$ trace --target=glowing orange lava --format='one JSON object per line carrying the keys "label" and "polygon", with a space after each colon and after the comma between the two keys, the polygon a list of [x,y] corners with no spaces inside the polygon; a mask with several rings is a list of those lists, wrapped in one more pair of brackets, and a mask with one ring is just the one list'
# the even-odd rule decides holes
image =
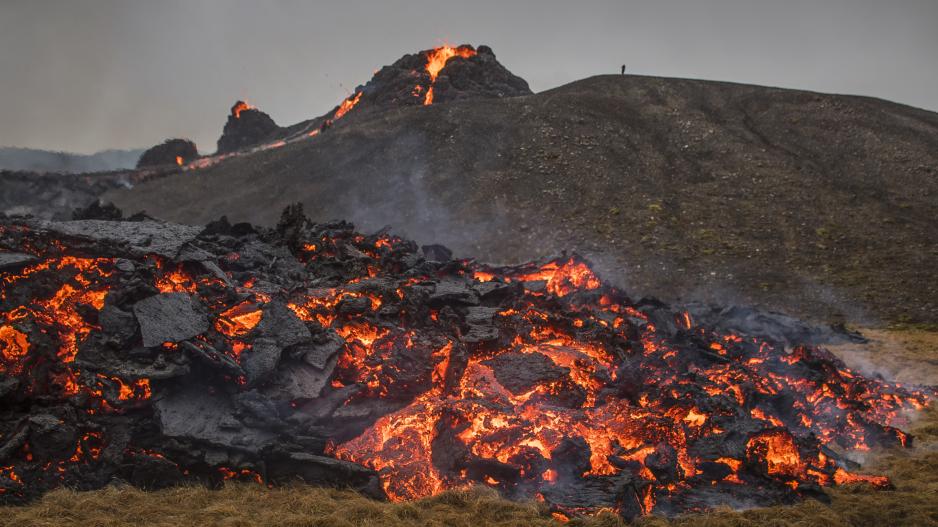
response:
{"label": "glowing orange lava", "polygon": [[256,109],[255,107],[243,101],[237,101],[235,105],[231,108],[231,115],[238,119],[240,119],[241,114],[243,111]]}
{"label": "glowing orange lava", "polygon": [[221,313],[214,326],[218,332],[231,337],[237,337],[245,335],[253,329],[260,321],[262,317],[262,311],[250,303],[241,303]]}
{"label": "glowing orange lava", "polygon": [[359,101],[362,95],[362,92],[358,92],[342,101],[339,107],[335,112],[333,116],[333,121],[338,120],[351,110]]}
{"label": "glowing orange lava", "polygon": [[440,72],[451,58],[458,56],[464,58],[468,58],[477,54],[476,51],[465,47],[455,47],[447,45],[433,49],[427,53],[427,63],[425,68],[430,77],[430,84],[425,95],[423,105],[432,105],[434,97],[433,87]]}
{"label": "glowing orange lava", "polygon": [[[354,417],[379,407],[351,434],[333,437],[327,453],[375,469],[388,496],[394,500],[414,499],[475,483],[551,502],[549,491],[575,480],[607,481],[628,472],[636,483],[633,509],[646,513],[697,485],[730,487],[771,485],[786,492],[805,493],[805,486],[862,483],[887,487],[887,478],[849,473],[824,443],[848,450],[909,441],[905,434],[890,426],[907,410],[922,407],[930,398],[923,393],[854,372],[823,349],[800,346],[790,349],[750,337],[713,331],[681,311],[656,311],[601,282],[582,257],[568,256],[512,267],[485,266],[469,260],[419,263],[402,271],[399,257],[411,243],[386,234],[367,236],[350,233],[316,235],[292,245],[297,264],[313,269],[341,269],[334,278],[308,280],[288,289],[271,274],[244,270],[251,258],[244,246],[225,246],[216,259],[223,275],[192,262],[176,263],[153,255],[133,262],[147,280],[145,293],[188,293],[211,321],[199,336],[146,349],[171,361],[190,351],[227,366],[218,374],[232,391],[254,389],[238,366],[261,348],[255,340],[281,301],[331,353],[332,372],[322,379],[323,392]],[[161,381],[95,371],[84,354],[100,335],[103,309],[130,309],[121,281],[127,278],[114,259],[56,255],[15,273],[0,274],[5,312],[0,313],[0,374],[16,374],[34,366],[40,379],[22,389],[69,398],[87,415],[133,413],[163,395]],[[62,463],[91,463],[102,451],[107,437],[83,430],[74,452],[67,450]],[[252,468],[211,467],[216,478],[264,481]],[[11,293],[15,285],[38,275],[35,298]],[[434,79],[457,48],[432,57]],[[562,520],[602,509],[553,511]],[[296,345],[283,353],[292,362],[309,352]],[[563,452],[574,443],[580,458],[573,466]],[[362,95],[358,92],[339,107],[351,109]],[[307,403],[291,399],[282,405],[293,409]],[[670,324],[669,334],[659,330],[653,322]],[[352,254],[348,269],[336,264]]]}

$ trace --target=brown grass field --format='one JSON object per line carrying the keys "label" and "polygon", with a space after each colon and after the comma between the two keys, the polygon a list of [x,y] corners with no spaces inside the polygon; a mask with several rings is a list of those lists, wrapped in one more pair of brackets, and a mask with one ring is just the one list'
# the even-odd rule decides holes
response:
{"label": "brown grass field", "polygon": [[[410,503],[386,503],[374,501],[349,491],[300,485],[273,489],[251,484],[236,484],[215,491],[200,487],[184,487],[149,493],[125,486],[114,486],[94,492],[55,491],[29,506],[0,508],[0,527],[67,526],[121,527],[126,526],[338,526],[444,526],[463,527],[494,526],[507,527],[560,525],[539,503],[517,503],[501,499],[492,490],[481,488],[458,490]],[[766,508],[743,511],[720,510],[704,514],[693,514],[671,519],[645,517],[636,522],[643,527],[690,526],[713,527],[786,526],[938,526],[938,411],[933,404],[910,429],[916,438],[915,448],[875,451],[864,468],[871,472],[891,476],[895,490],[875,490],[861,485],[827,489],[832,504],[828,505],[809,500],[795,506]],[[867,345],[838,346],[832,350],[859,367],[874,364],[883,372],[903,382],[938,383],[938,332],[912,329],[862,330],[872,341]],[[569,521],[568,526],[618,526],[624,523],[612,514]]]}

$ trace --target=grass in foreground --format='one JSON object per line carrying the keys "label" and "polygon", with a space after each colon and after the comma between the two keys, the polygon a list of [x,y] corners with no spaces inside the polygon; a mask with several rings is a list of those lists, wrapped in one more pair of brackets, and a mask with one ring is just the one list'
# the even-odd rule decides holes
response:
{"label": "grass in foreground", "polygon": [[[129,487],[113,487],[91,492],[76,492],[62,488],[25,507],[0,507],[0,527],[55,527],[75,525],[99,527],[160,526],[330,526],[343,527],[397,526],[508,527],[559,525],[542,505],[533,502],[517,503],[501,499],[493,490],[481,488],[453,491],[411,503],[386,503],[370,500],[354,492],[301,485],[272,489],[250,484],[237,484],[215,491],[193,486],[148,493]],[[653,517],[638,520],[642,527],[700,527],[919,526],[938,526],[938,411],[933,404],[911,430],[919,445],[913,450],[892,449],[875,453],[866,469],[891,476],[896,490],[879,491],[863,486],[833,488],[826,490],[833,500],[829,506],[810,500],[794,506],[754,509],[741,512],[723,510],[668,519]],[[868,350],[850,350],[849,353],[866,353],[875,364],[919,365],[897,373],[899,380],[934,383],[938,376],[938,332],[865,332],[874,338]],[[616,527],[624,524],[612,514],[592,518],[576,519],[566,525],[589,527]]]}

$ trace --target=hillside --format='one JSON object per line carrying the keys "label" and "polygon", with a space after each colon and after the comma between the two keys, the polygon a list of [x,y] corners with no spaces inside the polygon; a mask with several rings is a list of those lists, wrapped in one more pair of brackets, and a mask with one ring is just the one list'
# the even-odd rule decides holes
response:
{"label": "hillside", "polygon": [[421,241],[446,243],[459,255],[512,263],[568,249],[579,251],[637,297],[648,292],[672,301],[706,300],[751,303],[804,316],[847,321],[938,323],[938,114],[880,100],[705,81],[634,76],[599,76],[533,95],[374,111],[352,111],[318,137],[147,182],[127,190],[113,190],[104,195],[129,213],[139,210],[170,220],[200,224],[224,214],[233,219],[273,224],[286,204],[300,200],[314,219],[346,218],[368,231],[390,225],[392,231]]}
{"label": "hillside", "polygon": [[78,154],[66,152],[9,147],[0,147],[0,169],[15,171],[49,172],[64,173],[80,173],[100,171],[108,171],[133,168],[143,151],[142,149],[128,150],[107,150],[91,154]]}

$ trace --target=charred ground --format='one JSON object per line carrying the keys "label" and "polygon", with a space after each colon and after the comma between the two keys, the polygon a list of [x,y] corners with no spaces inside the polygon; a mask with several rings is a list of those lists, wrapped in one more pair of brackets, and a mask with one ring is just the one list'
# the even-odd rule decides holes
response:
{"label": "charred ground", "polygon": [[938,114],[880,100],[705,81],[632,76],[599,76],[535,95],[376,111],[365,107],[352,111],[319,137],[106,194],[129,212],[142,209],[166,219],[199,224],[225,213],[232,219],[272,224],[285,204],[301,199],[314,219],[349,218],[368,231],[390,224],[395,232],[426,242],[443,241],[459,254],[512,263],[574,248],[596,261],[603,272],[638,295],[652,292],[671,301],[704,300],[752,303],[809,317],[874,322],[938,323],[936,268],[938,261]]}

